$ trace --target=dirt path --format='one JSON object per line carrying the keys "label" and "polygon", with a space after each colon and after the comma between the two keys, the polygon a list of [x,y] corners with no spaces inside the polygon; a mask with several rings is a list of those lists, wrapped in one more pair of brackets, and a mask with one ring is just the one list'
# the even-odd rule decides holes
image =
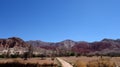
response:
{"label": "dirt path", "polygon": [[62,67],[74,67],[72,65],[65,61],[59,58],[57,58],[58,60],[62,65]]}

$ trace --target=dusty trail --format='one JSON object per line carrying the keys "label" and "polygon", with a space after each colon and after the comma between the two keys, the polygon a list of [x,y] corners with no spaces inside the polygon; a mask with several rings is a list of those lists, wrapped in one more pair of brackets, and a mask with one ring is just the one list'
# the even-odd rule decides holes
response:
{"label": "dusty trail", "polygon": [[57,57],[58,61],[62,64],[62,67],[74,67],[72,65],[62,59],[58,58]]}

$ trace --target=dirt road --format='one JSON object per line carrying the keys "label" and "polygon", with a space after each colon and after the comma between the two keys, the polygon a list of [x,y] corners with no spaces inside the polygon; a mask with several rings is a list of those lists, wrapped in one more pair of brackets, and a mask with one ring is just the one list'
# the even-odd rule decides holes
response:
{"label": "dirt road", "polygon": [[58,60],[62,65],[62,67],[74,67],[72,65],[65,61],[59,58],[57,58]]}

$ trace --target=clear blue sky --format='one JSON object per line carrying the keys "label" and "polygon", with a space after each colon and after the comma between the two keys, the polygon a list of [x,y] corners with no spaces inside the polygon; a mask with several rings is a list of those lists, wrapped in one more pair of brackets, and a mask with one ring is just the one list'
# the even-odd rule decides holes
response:
{"label": "clear blue sky", "polygon": [[0,38],[5,38],[12,37],[14,36],[19,37],[25,40],[41,40],[45,41],[54,42],[61,41],[67,39],[71,39],[77,41],[90,41],[88,42],[94,41],[98,41],[104,38],[110,38],[115,39],[120,38],[120,0],[0,0]]}

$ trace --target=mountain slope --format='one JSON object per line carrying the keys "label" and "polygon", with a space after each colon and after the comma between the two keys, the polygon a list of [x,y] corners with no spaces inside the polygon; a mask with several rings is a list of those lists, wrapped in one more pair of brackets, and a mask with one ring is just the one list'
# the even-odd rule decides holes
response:
{"label": "mountain slope", "polygon": [[49,42],[35,41],[28,41],[26,42],[36,47],[38,47],[48,50],[57,50],[61,51],[59,50],[70,51],[79,53],[83,53],[96,52],[96,51],[99,52],[107,50],[112,51],[116,51],[117,48],[117,50],[120,49],[120,39],[115,40],[111,39],[104,39],[98,42],[92,42],[92,43],[81,41],[78,42],[70,40],[66,40],[59,42],[55,43]]}

